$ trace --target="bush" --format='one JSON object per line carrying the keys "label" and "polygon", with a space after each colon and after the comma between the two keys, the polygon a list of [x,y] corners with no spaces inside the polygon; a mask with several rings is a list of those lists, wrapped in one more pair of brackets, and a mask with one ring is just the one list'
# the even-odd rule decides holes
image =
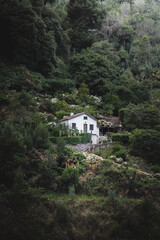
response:
{"label": "bush", "polygon": [[69,168],[66,168],[63,172],[61,176],[61,180],[63,184],[68,191],[69,186],[74,185],[76,189],[76,186],[78,186],[79,180],[79,174],[78,170],[72,167],[67,167]]}
{"label": "bush", "polygon": [[113,153],[115,153],[121,151],[123,148],[123,146],[119,144],[115,144],[114,146],[113,144],[112,150],[113,148]]}
{"label": "bush", "polygon": [[118,142],[122,144],[128,144],[129,142],[129,135],[131,134],[127,133],[123,133],[121,134],[114,134],[112,137],[113,142]]}
{"label": "bush", "polygon": [[160,173],[160,166],[158,165],[152,165],[151,167],[150,165],[150,170],[154,172],[155,173]]}
{"label": "bush", "polygon": [[60,129],[58,128],[53,128],[51,134],[55,137],[59,137],[60,135]]}
{"label": "bush", "polygon": [[87,143],[91,141],[91,134],[89,133],[83,133],[79,135],[82,137],[82,143]]}
{"label": "bush", "polygon": [[53,142],[51,143],[57,143],[58,139],[62,139],[65,140],[66,144],[76,145],[79,144],[84,144],[90,142],[91,138],[91,134],[87,133],[84,133],[79,136],[65,137],[52,137],[49,139]]}
{"label": "bush", "polygon": [[113,148],[113,153],[117,156],[115,157],[119,157],[122,158],[124,160],[128,159],[127,158],[127,154],[123,146],[119,144],[115,144],[114,146],[113,144],[112,150]]}
{"label": "bush", "polygon": [[73,185],[71,186],[69,186],[69,195],[72,200],[76,199],[75,198],[75,186]]}
{"label": "bush", "polygon": [[130,139],[130,143],[131,143],[129,147],[130,153],[135,156],[141,157],[148,161],[149,162],[155,164],[159,164],[159,158],[160,140],[160,134],[158,131],[150,129],[135,129],[135,130],[131,136]]}
{"label": "bush", "polygon": [[57,210],[56,219],[59,224],[61,227],[65,227],[67,225],[68,221],[68,211],[66,207],[67,206],[61,205],[60,204]]}
{"label": "bush", "polygon": [[116,157],[121,158],[124,160],[128,159],[127,158],[127,155],[125,151],[123,150],[119,150],[121,151],[116,152]]}
{"label": "bush", "polygon": [[57,158],[58,166],[60,167],[64,167],[66,162],[66,149],[65,147],[66,143],[64,139],[62,138],[57,138],[57,147],[56,145]]}
{"label": "bush", "polygon": [[62,110],[58,111],[55,113],[58,120],[59,118],[59,120],[63,119],[64,116],[69,116],[70,112],[64,111],[65,110]]}
{"label": "bush", "polygon": [[49,139],[53,142],[51,143],[58,143],[56,142],[60,139],[63,139],[66,143],[67,144],[72,144],[73,145],[80,144],[82,140],[81,141],[81,137],[77,137],[79,136],[75,137],[52,137]]}
{"label": "bush", "polygon": [[39,124],[36,128],[34,132],[34,137],[33,135],[34,141],[34,147],[38,149],[45,149],[49,147],[49,134],[47,129],[46,126],[42,125],[44,124]]}

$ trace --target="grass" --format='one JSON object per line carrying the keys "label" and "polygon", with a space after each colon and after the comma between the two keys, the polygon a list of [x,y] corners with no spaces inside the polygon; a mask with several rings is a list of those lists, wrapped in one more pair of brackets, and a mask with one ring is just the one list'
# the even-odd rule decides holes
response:
{"label": "grass", "polygon": [[[81,194],[83,195],[76,195],[74,201],[78,202],[83,201],[109,201],[109,197],[98,196],[94,195],[87,195]],[[69,194],[63,194],[54,193],[50,194],[44,194],[40,197],[43,199],[54,200],[62,201],[61,200],[67,201],[65,200],[71,200],[71,196],[70,198]],[[142,201],[143,200],[133,198],[121,197],[117,197],[117,201],[118,200],[123,203],[123,202],[138,203]]]}

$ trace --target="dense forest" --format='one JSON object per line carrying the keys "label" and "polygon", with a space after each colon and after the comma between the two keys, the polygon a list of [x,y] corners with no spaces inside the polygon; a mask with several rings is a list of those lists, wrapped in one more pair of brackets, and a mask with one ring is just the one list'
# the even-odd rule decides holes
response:
{"label": "dense forest", "polygon": [[[1,31],[0,44],[0,240],[38,240],[104,240],[160,240],[160,0],[0,0],[0,27]],[[107,138],[103,143],[112,143],[110,147],[104,148],[94,153],[81,153],[70,147],[66,147],[66,143],[75,144],[86,143],[91,140],[89,134],[82,134],[78,137],[71,129],[65,128],[60,125],[60,120],[65,116],[69,116],[71,112],[78,113],[84,112],[95,117],[98,121],[100,129],[104,127],[109,127],[107,122],[102,120],[99,116],[111,116],[120,119],[122,126],[122,133],[107,132]]]}

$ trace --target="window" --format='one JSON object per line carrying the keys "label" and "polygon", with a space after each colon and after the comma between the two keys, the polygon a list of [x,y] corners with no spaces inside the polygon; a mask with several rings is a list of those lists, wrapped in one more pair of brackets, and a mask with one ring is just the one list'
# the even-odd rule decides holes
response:
{"label": "window", "polygon": [[72,123],[72,129],[76,128],[76,123]]}
{"label": "window", "polygon": [[94,125],[92,124],[90,124],[90,130],[94,130]]}
{"label": "window", "polygon": [[84,116],[84,120],[87,120],[88,119],[87,116]]}

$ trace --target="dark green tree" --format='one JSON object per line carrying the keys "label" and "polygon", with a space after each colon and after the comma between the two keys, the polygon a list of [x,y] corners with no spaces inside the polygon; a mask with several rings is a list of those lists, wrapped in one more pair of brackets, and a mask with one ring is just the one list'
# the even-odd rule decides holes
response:
{"label": "dark green tree", "polygon": [[91,94],[102,95],[104,95],[106,91],[106,85],[109,84],[117,83],[119,74],[120,72],[118,67],[116,66],[104,56],[94,52],[93,50],[87,49],[88,50],[83,50],[81,53],[76,55],[71,58],[70,65],[70,71],[76,83],[77,87],[79,87],[82,82],[83,82],[88,85]]}
{"label": "dark green tree", "polygon": [[157,107],[150,105],[139,104],[139,105],[130,104],[129,106],[125,108],[120,110],[120,117],[124,128],[129,131],[133,131],[135,128],[144,129],[157,129],[160,122],[160,112],[157,108]]}
{"label": "dark green tree", "polygon": [[68,14],[68,18],[70,27],[70,31],[69,35],[70,35],[72,49],[75,50],[79,51],[83,48],[86,48],[90,46],[94,42],[96,37],[98,33],[97,30],[99,30],[101,26],[102,18],[103,20],[104,13],[103,11],[97,8],[97,4],[96,0],[70,0],[68,4],[68,8],[67,10]]}
{"label": "dark green tree", "polygon": [[130,153],[136,156],[142,157],[143,158],[149,162],[151,163],[155,163],[160,164],[159,159],[160,140],[160,134],[158,131],[150,129],[145,129],[147,130],[141,129],[143,130],[136,129],[130,139]]}

